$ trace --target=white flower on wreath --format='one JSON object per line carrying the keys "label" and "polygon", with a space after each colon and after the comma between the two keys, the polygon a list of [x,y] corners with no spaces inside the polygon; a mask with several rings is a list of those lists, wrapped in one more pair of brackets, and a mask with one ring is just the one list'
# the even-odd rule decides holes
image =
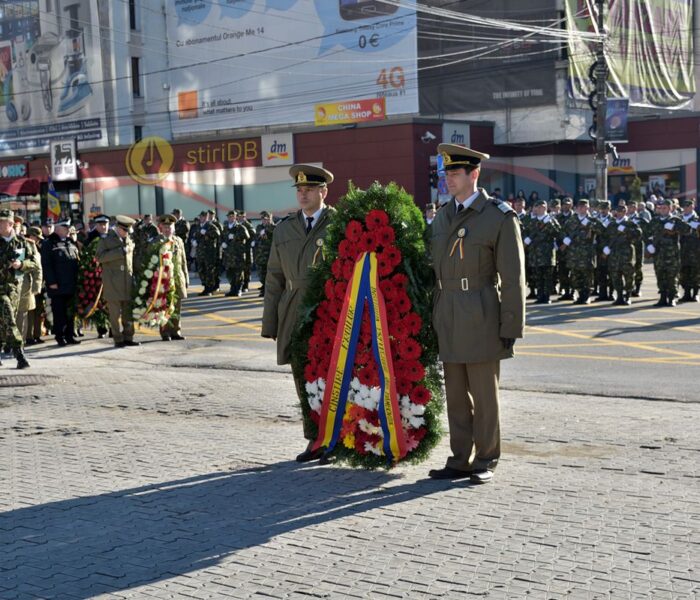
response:
{"label": "white flower on wreath", "polygon": [[[143,302],[141,298],[136,298],[135,300],[135,304],[138,305],[142,305]],[[136,312],[135,310],[134,312]]]}
{"label": "white flower on wreath", "polygon": [[383,454],[383,450],[377,445],[372,444],[369,442],[365,442],[364,447],[365,452],[370,453],[372,453],[378,456],[382,456]]}
{"label": "white flower on wreath", "polygon": [[375,435],[383,437],[383,432],[381,428],[373,425],[369,423],[366,419],[361,419],[358,424],[359,429],[369,435]]}
{"label": "white flower on wreath", "polygon": [[158,264],[159,261],[159,257],[155,255],[154,254],[151,258],[150,263],[152,265],[154,265]]}
{"label": "white flower on wreath", "polygon": [[154,273],[153,271],[149,269],[144,272],[145,277],[146,277],[149,279],[153,277]]}
{"label": "white flower on wreath", "polygon": [[325,385],[325,380],[320,378],[313,382],[305,382],[305,388],[307,392],[307,400],[311,409],[320,415]]}

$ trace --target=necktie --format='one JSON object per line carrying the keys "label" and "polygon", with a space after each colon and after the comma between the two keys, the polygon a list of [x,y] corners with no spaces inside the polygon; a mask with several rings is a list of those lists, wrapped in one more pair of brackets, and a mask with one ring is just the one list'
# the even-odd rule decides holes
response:
{"label": "necktie", "polygon": [[464,210],[464,205],[462,204],[458,204],[457,211],[457,213],[462,212],[460,211]]}
{"label": "necktie", "polygon": [[312,229],[313,217],[313,216],[309,217],[306,217],[307,224],[306,229],[306,234],[310,233]]}

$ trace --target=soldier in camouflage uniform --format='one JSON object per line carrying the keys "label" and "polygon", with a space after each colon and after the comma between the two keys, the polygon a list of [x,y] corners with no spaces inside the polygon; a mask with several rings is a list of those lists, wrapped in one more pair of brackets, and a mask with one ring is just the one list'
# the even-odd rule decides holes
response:
{"label": "soldier in camouflage uniform", "polygon": [[267,264],[271,249],[275,225],[272,217],[270,213],[263,210],[260,214],[262,220],[256,229],[254,245],[255,253],[255,262],[261,286],[259,296],[264,298],[265,281],[267,270]]}
{"label": "soldier in camouflage uniform", "polygon": [[680,267],[680,236],[691,228],[679,217],[671,214],[671,199],[657,199],[656,208],[657,213],[651,221],[647,249],[648,253],[653,257],[654,267],[660,299],[654,306],[660,307],[676,305],[677,289]]}
{"label": "soldier in camouflage uniform", "polygon": [[560,296],[559,300],[572,300],[574,299],[571,281],[571,270],[567,260],[567,246],[562,242],[567,221],[576,215],[573,211],[573,200],[569,197],[565,197],[562,201],[562,210],[556,218],[561,228],[560,239],[558,239],[557,262],[558,278],[560,289]]}
{"label": "soldier in camouflage uniform", "polygon": [[204,288],[200,295],[205,296],[212,295],[217,288],[217,281],[219,276],[220,266],[219,259],[221,235],[219,228],[210,220],[206,210],[200,214],[200,227],[195,233],[194,238],[192,243],[195,247],[196,257],[196,263],[199,276]]}
{"label": "soldier in camouflage uniform", "polygon": [[535,201],[532,211],[532,215],[525,229],[525,236],[523,241],[528,250],[527,259],[532,270],[534,281],[534,286],[537,293],[536,304],[549,304],[552,291],[552,275],[555,264],[555,244],[560,232],[560,227],[556,220],[547,214],[547,202],[540,199]]}
{"label": "soldier in camouflage uniform", "polygon": [[224,229],[223,240],[221,244],[222,252],[222,262],[230,285],[230,289],[226,296],[241,296],[244,277],[245,263],[245,256],[249,243],[250,234],[248,230],[243,224],[238,221],[238,216],[236,211],[232,210],[227,213],[228,221],[227,225]]}
{"label": "soldier in camouflage uniform", "polygon": [[[526,199],[523,197],[519,196],[514,199],[513,206],[514,210],[519,221],[521,232],[521,239],[527,236],[525,232],[529,224],[532,217],[525,209]],[[526,299],[535,299],[537,296],[534,287],[534,279],[531,267],[530,269],[528,258],[529,251],[527,246],[524,247],[525,257],[526,282],[530,291]]]}
{"label": "soldier in camouflage uniform", "polygon": [[589,200],[584,198],[577,202],[575,215],[566,221],[562,242],[567,248],[567,261],[571,271],[571,284],[573,289],[577,291],[577,298],[573,303],[583,305],[589,303],[591,287],[595,270],[596,256],[596,238],[597,224],[589,212]]}
{"label": "soldier in camouflage uniform", "polygon": [[[210,209],[207,212],[207,219],[213,226],[217,228],[221,237],[223,236],[224,230],[224,226],[220,223],[214,210]],[[217,262],[218,266],[216,273],[214,289],[211,291],[214,292],[219,291],[220,286],[221,266],[221,248],[219,247]]]}
{"label": "soldier in camouflage uniform", "polygon": [[695,210],[695,199],[680,199],[680,204],[682,211],[681,217],[689,229],[681,235],[680,242],[681,251],[680,264],[680,284],[684,290],[684,294],[680,302],[698,302],[698,294],[700,286],[700,218]]}
{"label": "soldier in camouflage uniform", "polygon": [[642,232],[642,238],[635,241],[634,245],[635,253],[635,265],[634,288],[631,294],[632,297],[641,297],[641,287],[643,280],[644,241],[649,236],[649,225],[650,221],[643,210],[643,202],[630,201],[627,205],[627,215],[629,220],[640,228]]}
{"label": "soldier in camouflage uniform", "polygon": [[175,225],[175,234],[181,239],[186,250],[189,252],[188,243],[189,234],[190,228],[190,223],[186,219],[182,218],[182,211],[178,208],[173,209],[172,214],[176,218]]}
{"label": "soldier in camouflage uniform", "polygon": [[627,208],[624,200],[619,200],[614,210],[614,217],[607,226],[605,235],[606,243],[602,251],[607,257],[611,285],[617,295],[614,305],[631,305],[630,297],[634,289],[635,249],[635,245],[642,237],[642,229],[626,217]]}
{"label": "soldier in camouflage uniform", "polygon": [[20,295],[25,272],[37,271],[39,258],[34,245],[14,232],[14,215],[11,210],[0,210],[0,340],[11,349],[17,361],[17,369],[23,369],[30,366],[23,352],[23,340],[16,323],[16,317],[20,300]]}
{"label": "soldier in camouflage uniform", "polygon": [[242,288],[243,292],[249,292],[249,284],[251,276],[251,270],[253,259],[252,253],[253,249],[252,245],[255,238],[255,229],[251,223],[247,220],[246,213],[244,210],[237,211],[238,221],[241,224],[248,230],[249,236],[245,257],[245,263],[244,278]]}
{"label": "soldier in camouflage uniform", "polygon": [[612,288],[611,290],[607,255],[603,254],[603,249],[607,244],[606,235],[608,226],[612,220],[610,212],[611,204],[609,200],[598,200],[598,210],[596,218],[597,225],[596,246],[596,253],[597,257],[595,279],[595,285],[597,296],[596,302],[607,301],[612,300]]}
{"label": "soldier in camouflage uniform", "polygon": [[134,272],[140,272],[142,267],[142,261],[147,249],[149,245],[159,234],[157,227],[153,222],[153,218],[151,214],[145,214],[142,219],[135,227],[132,235],[132,239],[134,243],[134,251],[133,260]]}

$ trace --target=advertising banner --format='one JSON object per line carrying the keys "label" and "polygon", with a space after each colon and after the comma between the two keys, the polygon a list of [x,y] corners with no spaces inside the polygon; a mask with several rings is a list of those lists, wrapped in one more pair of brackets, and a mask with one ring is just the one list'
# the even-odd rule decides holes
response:
{"label": "advertising banner", "polygon": [[168,38],[172,40],[170,82],[173,129],[176,134],[264,125],[318,122],[318,105],[371,100],[373,106],[380,98],[387,116],[418,112],[416,29],[416,12],[375,0],[239,0],[219,3],[196,0],[166,0]]}
{"label": "advertising banner", "polygon": [[[693,0],[610,0],[608,17],[606,21],[609,38],[605,48],[609,66],[608,89],[611,96],[628,98],[631,106],[674,109],[687,107],[695,94],[693,43]],[[594,3],[584,0],[566,0],[567,27],[569,31],[569,94],[576,99],[586,99],[593,88],[588,71],[595,60],[595,45],[577,37],[575,33],[594,31],[595,16],[592,12]]]}
{"label": "advertising banner", "polygon": [[[544,38],[445,18],[422,18],[419,24],[420,88],[420,113],[426,115],[460,113],[505,108],[531,107],[556,103],[555,63],[559,56],[559,45]],[[443,0],[430,0],[429,5],[480,17],[526,23],[533,26],[552,27],[559,15],[556,0],[491,0],[487,2],[455,2]]]}
{"label": "advertising banner", "polygon": [[319,126],[344,124],[384,120],[386,117],[386,107],[384,98],[375,98],[377,99],[352,100],[334,103],[327,103],[315,105],[315,125]]}
{"label": "advertising banner", "polygon": [[21,152],[48,151],[49,143],[54,139],[76,138],[81,147],[94,147],[106,145],[104,112],[105,106],[102,88],[103,75],[102,70],[96,0],[77,0],[66,3],[59,0],[40,4],[38,0],[10,0],[0,3],[0,155]]}
{"label": "advertising banner", "polygon": [[612,98],[607,100],[606,105],[606,140],[613,142],[627,142],[627,131],[629,104],[628,99],[620,99]]}

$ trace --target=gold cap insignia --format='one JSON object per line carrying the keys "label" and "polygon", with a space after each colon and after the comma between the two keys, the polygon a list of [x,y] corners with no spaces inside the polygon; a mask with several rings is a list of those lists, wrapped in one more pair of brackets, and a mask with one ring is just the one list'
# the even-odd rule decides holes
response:
{"label": "gold cap insignia", "polygon": [[303,184],[307,183],[307,179],[306,174],[302,171],[300,171],[297,175],[296,179],[296,183],[299,184]]}
{"label": "gold cap insignia", "polygon": [[444,167],[449,165],[452,164],[452,160],[450,156],[447,152],[443,151],[441,153],[443,160]]}

